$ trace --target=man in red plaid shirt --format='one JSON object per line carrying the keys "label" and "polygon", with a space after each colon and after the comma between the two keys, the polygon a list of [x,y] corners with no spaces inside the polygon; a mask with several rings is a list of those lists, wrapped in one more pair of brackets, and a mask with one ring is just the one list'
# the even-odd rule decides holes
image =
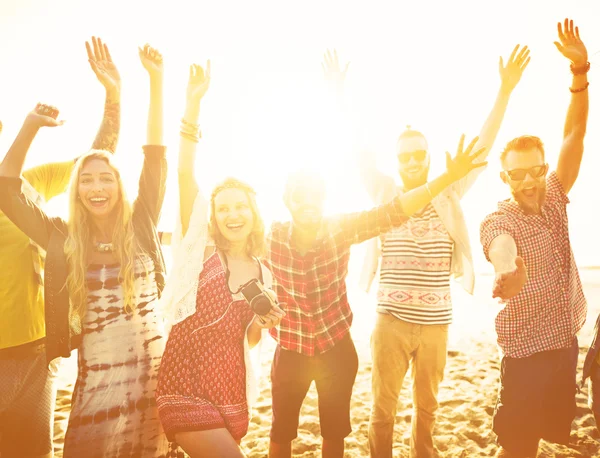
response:
{"label": "man in red plaid shirt", "polygon": [[351,432],[350,419],[350,400],[358,365],[358,359],[349,331],[352,321],[352,314],[348,301],[345,281],[347,274],[351,246],[378,235],[404,223],[408,217],[429,203],[433,197],[477,167],[487,164],[475,160],[483,149],[471,154],[477,138],[463,151],[463,135],[455,158],[447,157],[447,172],[430,182],[369,211],[343,215],[335,218],[322,218],[325,184],[315,175],[303,172],[292,175],[287,184],[284,200],[292,216],[292,222],[273,224],[267,243],[268,259],[274,278],[274,287],[279,301],[286,314],[279,326],[270,331],[278,343],[271,372],[273,417],[269,457],[274,458],[291,457],[291,442],[297,435],[300,408],[312,381],[315,380],[319,399],[319,410],[324,457],[342,457],[344,452],[344,438]]}
{"label": "man in red plaid shirt", "polygon": [[564,25],[558,24],[559,42],[554,43],[562,54],[571,61],[572,83],[570,89],[572,94],[564,130],[564,138],[556,171],[548,174],[548,166],[545,162],[543,145],[539,138],[530,136],[519,137],[509,142],[501,156],[503,171],[500,178],[510,187],[513,198],[499,203],[497,211],[487,216],[481,226],[481,241],[486,257],[494,266],[496,274],[493,296],[500,298],[505,305],[496,318],[498,343],[503,353],[501,368],[501,385],[493,423],[500,447],[498,457],[536,457],[539,439],[568,445],[571,425],[576,409],[576,371],[578,348],[576,335],[586,319],[587,306],[570,244],[566,206],[569,202],[567,194],[575,183],[581,163],[588,113],[587,51],[572,20],[565,20]]}

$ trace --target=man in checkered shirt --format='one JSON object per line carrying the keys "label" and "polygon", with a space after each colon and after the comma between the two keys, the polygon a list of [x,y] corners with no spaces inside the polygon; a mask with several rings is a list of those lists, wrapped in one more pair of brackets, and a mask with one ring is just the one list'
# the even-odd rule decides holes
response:
{"label": "man in checkered shirt", "polygon": [[454,159],[448,156],[446,173],[426,184],[395,198],[389,203],[364,212],[343,215],[332,218],[322,218],[325,185],[321,179],[310,173],[300,172],[293,174],[288,181],[284,198],[292,217],[292,222],[274,223],[267,240],[267,258],[274,277],[274,286],[280,305],[287,313],[278,327],[272,329],[271,333],[278,343],[271,371],[273,419],[269,457],[274,458],[291,457],[291,444],[297,433],[300,409],[311,383],[315,379],[319,400],[319,411],[324,458],[342,457],[344,452],[344,438],[351,432],[350,419],[350,400],[358,366],[358,359],[349,331],[352,321],[352,312],[348,303],[345,281],[347,274],[351,246],[378,235],[404,223],[408,217],[429,203],[433,197],[474,169],[487,164],[477,159],[484,149],[472,153],[477,138],[463,151],[464,135]]}
{"label": "man in checkered shirt", "polygon": [[577,333],[586,319],[587,306],[570,244],[567,213],[568,193],[574,184],[580,168],[588,114],[587,51],[572,20],[565,20],[564,25],[558,24],[559,42],[554,43],[562,55],[571,60],[572,83],[570,89],[572,94],[564,129],[564,137],[556,171],[549,174],[541,139],[531,136],[521,136],[509,142],[501,155],[502,170],[501,178],[510,188],[512,199],[500,202],[497,211],[487,216],[481,226],[481,242],[487,259],[493,264],[496,274],[492,297],[499,297],[505,306],[495,318],[499,346],[503,353],[500,378],[500,390],[493,421],[493,430],[497,434],[500,447],[498,457],[536,457],[539,439],[568,445],[571,425],[576,409],[576,369],[578,353]]}

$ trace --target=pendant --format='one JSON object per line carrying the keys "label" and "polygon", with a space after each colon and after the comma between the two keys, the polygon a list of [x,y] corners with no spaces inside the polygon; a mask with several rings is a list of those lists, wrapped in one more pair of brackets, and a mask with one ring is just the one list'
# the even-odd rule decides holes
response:
{"label": "pendant", "polygon": [[113,250],[113,244],[111,243],[107,243],[97,242],[96,245],[96,251],[101,252],[112,252]]}

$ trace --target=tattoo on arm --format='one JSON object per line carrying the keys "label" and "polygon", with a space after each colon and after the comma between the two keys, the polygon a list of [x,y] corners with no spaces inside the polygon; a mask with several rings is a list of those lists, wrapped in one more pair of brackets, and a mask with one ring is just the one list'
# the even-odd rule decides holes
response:
{"label": "tattoo on arm", "polygon": [[120,102],[118,101],[107,99],[105,104],[104,115],[101,125],[92,146],[92,149],[97,149],[104,150],[115,153],[120,131]]}

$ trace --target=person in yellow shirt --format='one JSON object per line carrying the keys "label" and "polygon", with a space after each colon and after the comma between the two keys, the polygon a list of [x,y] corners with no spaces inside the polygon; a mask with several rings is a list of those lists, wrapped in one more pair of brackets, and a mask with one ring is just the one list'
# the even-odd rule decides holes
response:
{"label": "person in yellow shirt", "polygon": [[[53,415],[56,393],[54,384],[55,365],[48,366],[44,345],[45,329],[43,283],[44,253],[0,211],[0,311],[0,457],[5,458],[53,457]],[[103,121],[91,148],[115,152],[120,128],[120,76],[107,47],[101,40],[93,37],[91,43],[85,42],[90,66],[106,91]],[[75,161],[49,163],[22,172],[23,192],[36,203],[43,203],[66,191]],[[52,108],[44,105],[39,106],[29,115],[10,149],[28,151],[21,146],[31,144],[38,130],[44,126],[54,127],[62,124],[51,115]]]}

